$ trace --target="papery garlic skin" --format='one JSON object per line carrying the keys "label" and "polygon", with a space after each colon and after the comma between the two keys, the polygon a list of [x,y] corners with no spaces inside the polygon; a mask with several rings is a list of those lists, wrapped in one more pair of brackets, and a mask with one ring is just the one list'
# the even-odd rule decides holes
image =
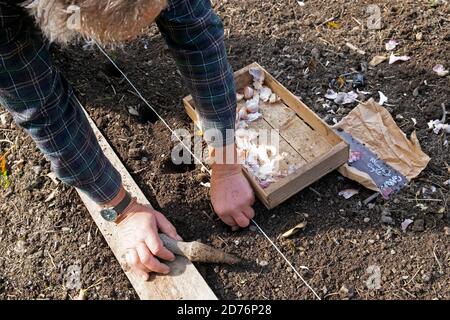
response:
{"label": "papery garlic skin", "polygon": [[248,86],[244,88],[244,98],[247,100],[252,99],[254,95],[254,89]]}

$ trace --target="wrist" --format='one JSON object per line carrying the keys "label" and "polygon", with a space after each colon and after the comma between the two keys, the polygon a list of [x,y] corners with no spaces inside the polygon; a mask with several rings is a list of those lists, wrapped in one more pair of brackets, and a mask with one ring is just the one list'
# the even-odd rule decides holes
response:
{"label": "wrist", "polygon": [[109,201],[105,203],[100,204],[101,207],[103,208],[114,207],[118,205],[124,198],[126,194],[126,192],[125,188],[121,184],[119,191],[114,198]]}

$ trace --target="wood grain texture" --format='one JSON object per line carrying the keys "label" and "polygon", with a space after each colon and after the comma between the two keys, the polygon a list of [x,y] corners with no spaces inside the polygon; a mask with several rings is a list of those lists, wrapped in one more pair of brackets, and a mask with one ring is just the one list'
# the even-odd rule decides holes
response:
{"label": "wood grain texture", "polygon": [[[170,275],[152,275],[150,281],[144,281],[126,269],[123,257],[124,251],[120,245],[115,225],[104,220],[100,216],[98,207],[92,200],[79,190],[77,190],[82,200],[115,256],[121,265],[123,269],[140,299],[147,300],[216,300],[217,298],[193,264],[186,258],[178,256],[174,262],[167,262],[171,269]],[[121,175],[125,188],[143,204],[151,206],[147,199],[112,149],[104,137],[100,132],[87,113],[85,112],[103,151],[108,158]]]}

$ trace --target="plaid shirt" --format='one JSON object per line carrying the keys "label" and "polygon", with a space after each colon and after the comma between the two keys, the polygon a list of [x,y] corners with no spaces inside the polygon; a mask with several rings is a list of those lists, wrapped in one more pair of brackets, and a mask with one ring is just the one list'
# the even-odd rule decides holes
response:
{"label": "plaid shirt", "polygon": [[[121,176],[104,155],[88,122],[75,98],[72,88],[52,63],[45,44],[38,33],[32,27],[24,11],[16,5],[0,0],[0,103],[12,113],[16,122],[29,133],[51,164],[52,169],[63,182],[76,187],[88,194],[96,203],[103,203],[112,199],[118,192],[121,182]],[[215,147],[226,145],[234,141],[234,136],[226,136],[227,129],[234,129],[236,103],[235,88],[232,70],[227,60],[223,39],[223,26],[219,18],[213,11],[209,0],[173,0],[157,19],[157,24],[165,38],[184,79],[195,100],[204,130],[217,129],[223,138],[209,143]]]}

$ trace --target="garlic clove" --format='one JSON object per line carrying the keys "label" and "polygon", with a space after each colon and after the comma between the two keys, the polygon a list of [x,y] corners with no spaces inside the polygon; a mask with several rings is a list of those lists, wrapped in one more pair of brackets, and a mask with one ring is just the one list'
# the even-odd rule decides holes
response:
{"label": "garlic clove", "polygon": [[254,94],[254,89],[248,86],[244,88],[244,95],[245,99],[248,99],[246,100],[253,98]]}
{"label": "garlic clove", "polygon": [[244,95],[239,93],[237,93],[236,96],[237,102],[239,102],[243,100],[244,99]]}
{"label": "garlic clove", "polygon": [[267,102],[272,94],[272,90],[269,88],[265,86],[263,86],[260,90],[260,99],[265,102]]}
{"label": "garlic clove", "polygon": [[279,101],[279,97],[274,93],[272,93],[269,98],[269,103],[273,104],[274,103],[278,101]]}

